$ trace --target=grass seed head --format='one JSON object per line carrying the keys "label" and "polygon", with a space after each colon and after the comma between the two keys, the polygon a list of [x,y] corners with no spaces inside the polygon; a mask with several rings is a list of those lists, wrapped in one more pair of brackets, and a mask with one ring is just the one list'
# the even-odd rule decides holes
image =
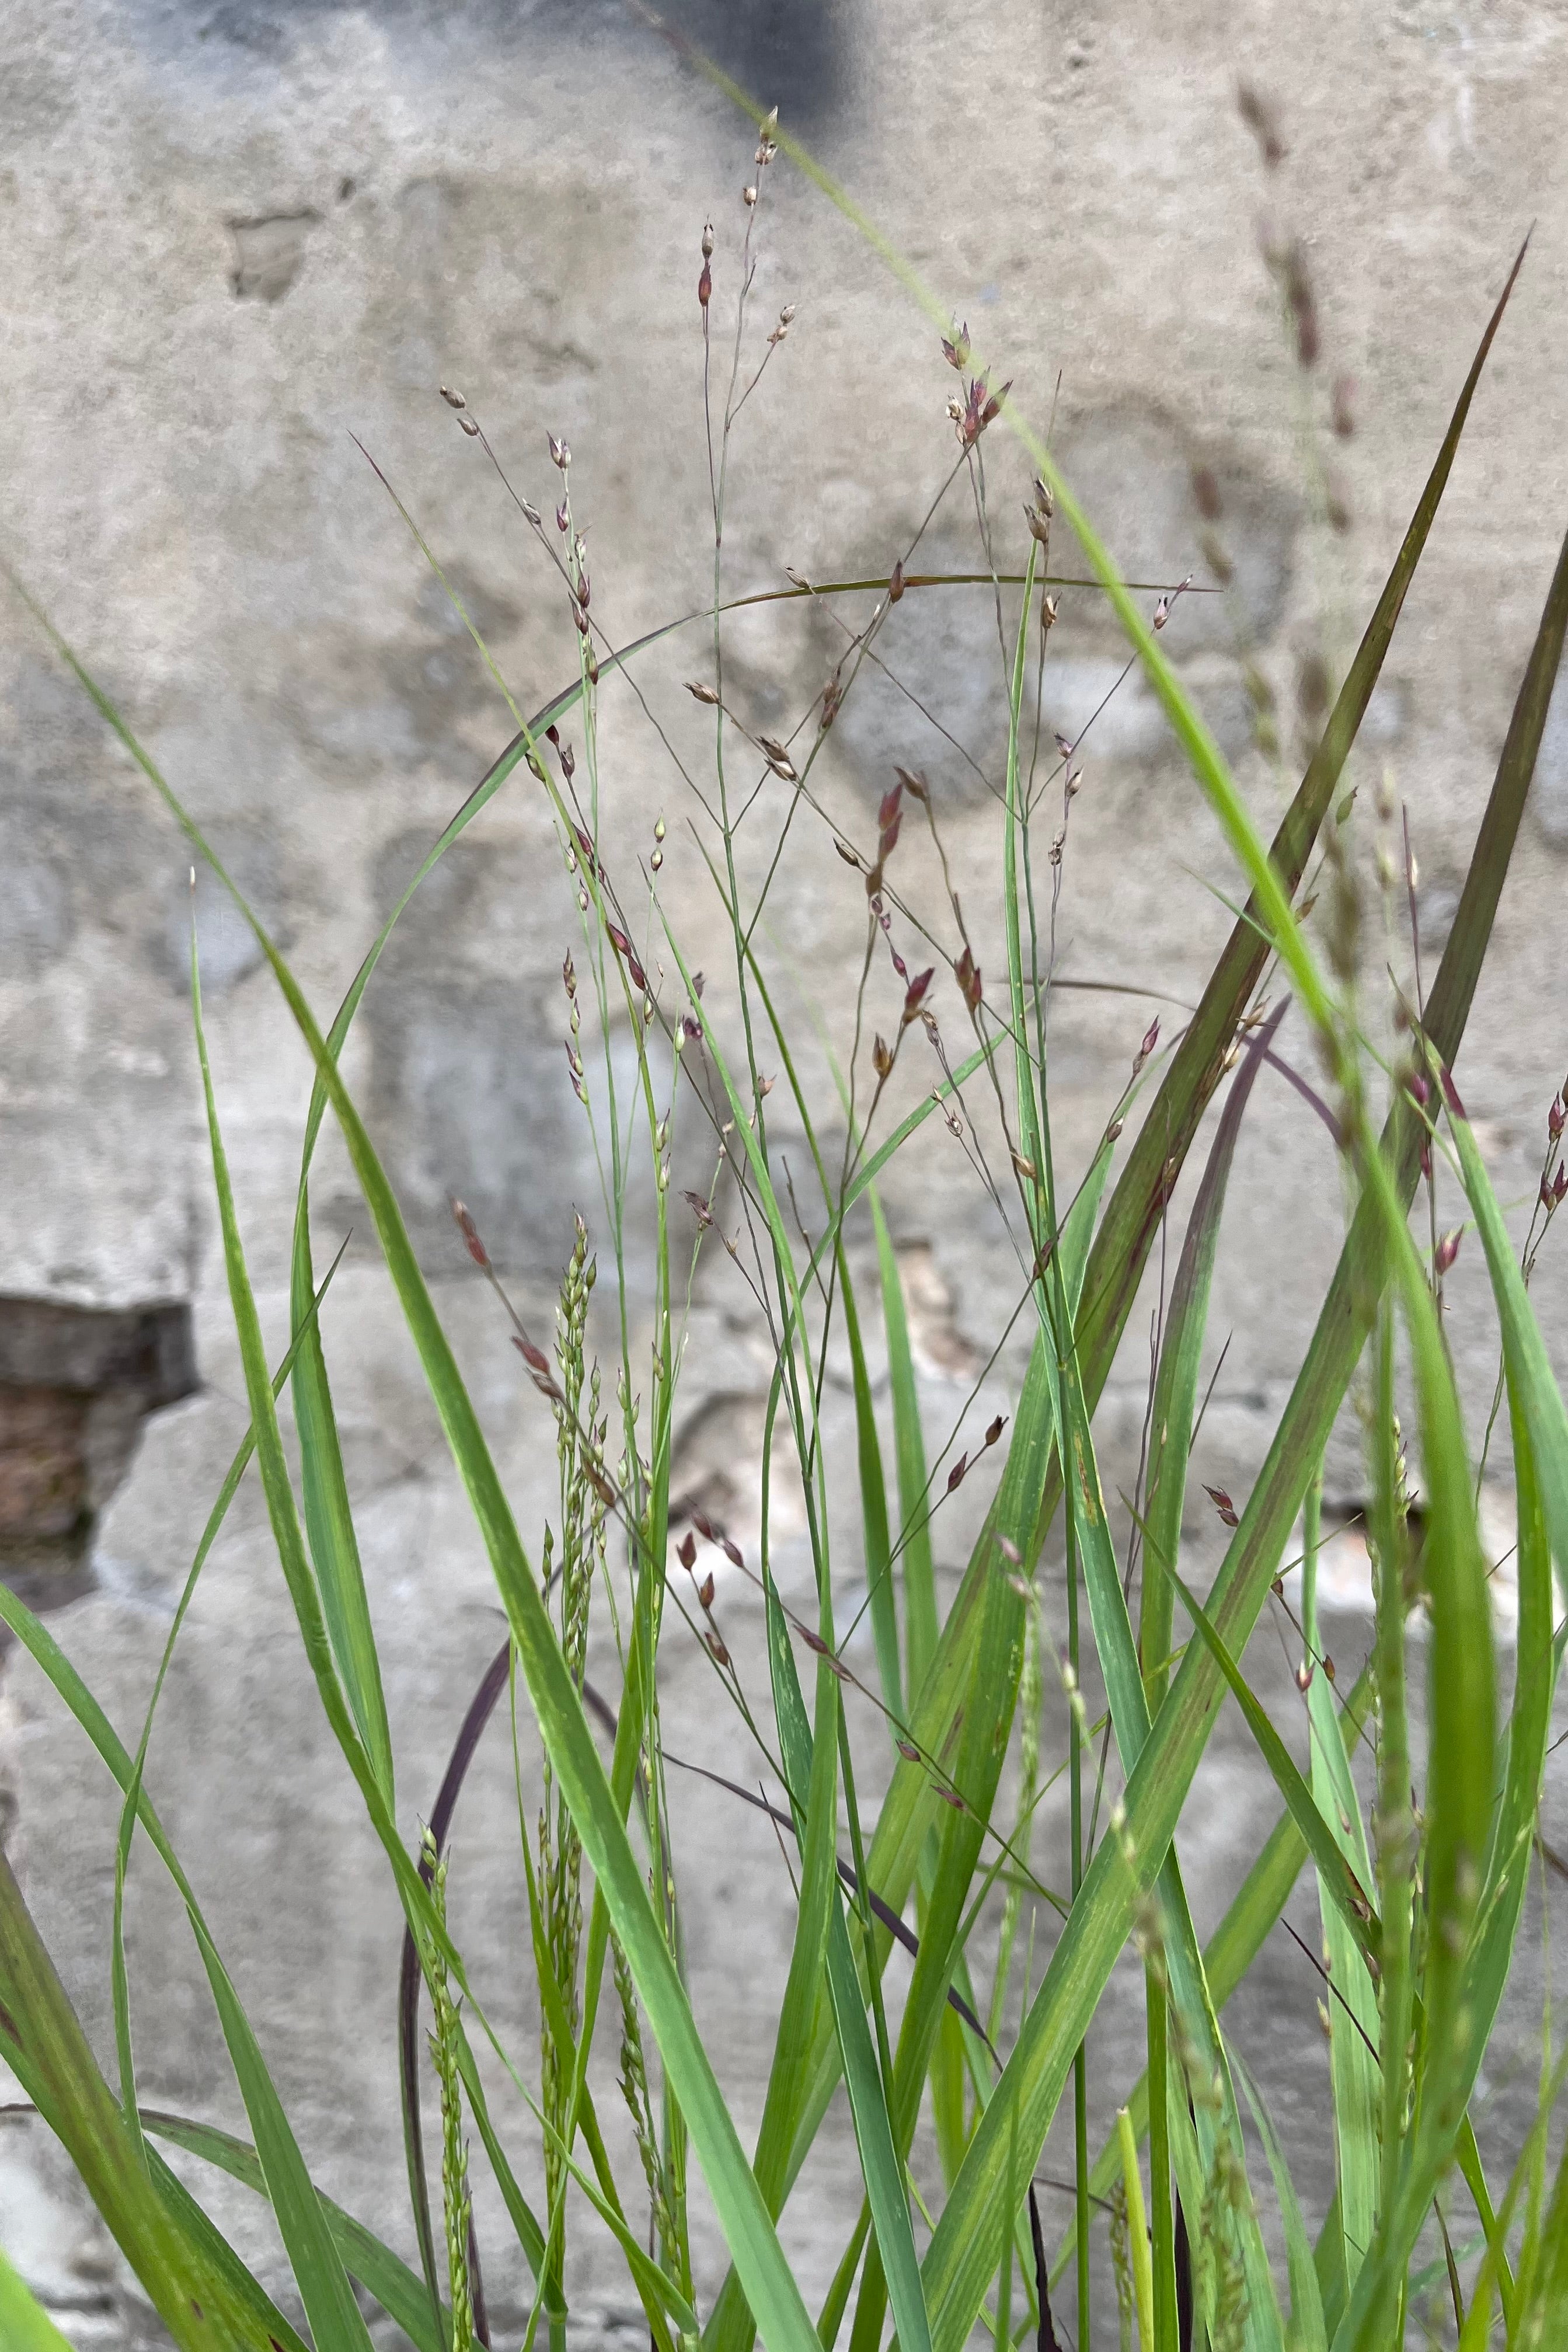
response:
{"label": "grass seed head", "polygon": [[490,1262],[474,1220],[467,1206],[459,1200],[454,1199],[451,1204],[453,1216],[461,1233],[470,1256],[477,1265],[488,1271]]}

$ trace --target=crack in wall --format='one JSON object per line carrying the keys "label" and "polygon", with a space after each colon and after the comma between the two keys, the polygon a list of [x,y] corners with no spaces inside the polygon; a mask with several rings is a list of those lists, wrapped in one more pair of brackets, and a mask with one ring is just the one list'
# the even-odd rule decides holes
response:
{"label": "crack in wall", "polygon": [[157,1302],[124,1309],[93,1309],[26,1297],[0,1297],[0,1578],[34,1610],[60,1606],[91,1587],[90,1544],[97,1521],[128,1470],[145,1415],[194,1392],[197,1386],[191,1310],[184,1302]]}

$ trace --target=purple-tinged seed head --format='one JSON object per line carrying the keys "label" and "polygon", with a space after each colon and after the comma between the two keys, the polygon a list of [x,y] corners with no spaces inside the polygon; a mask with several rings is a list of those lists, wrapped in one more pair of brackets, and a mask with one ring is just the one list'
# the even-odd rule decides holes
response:
{"label": "purple-tinged seed head", "polygon": [[482,1268],[489,1269],[490,1262],[472,1215],[461,1201],[454,1199],[451,1205],[454,1217],[459,1228],[471,1258]]}
{"label": "purple-tinged seed head", "polygon": [[934,974],[934,966],[915,976],[908,984],[900,1025],[907,1025],[919,1015],[927,992]]}

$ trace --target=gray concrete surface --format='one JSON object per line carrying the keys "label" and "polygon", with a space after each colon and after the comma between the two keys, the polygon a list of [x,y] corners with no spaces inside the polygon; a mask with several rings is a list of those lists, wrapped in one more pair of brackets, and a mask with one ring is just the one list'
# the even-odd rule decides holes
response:
{"label": "gray concrete surface", "polygon": [[[712,577],[695,295],[698,231],[717,223],[715,316],[728,321],[752,142],[723,101],[610,1],[429,5],[427,0],[12,0],[0,77],[4,448],[0,533],[17,567],[115,696],[292,958],[318,1009],[334,1003],[425,846],[513,730],[501,698],[351,435],[359,436],[426,530],[520,701],[533,709],[573,674],[564,602],[478,447],[436,395],[465,391],[520,489],[549,511],[547,432],[565,433],[596,614],[619,643],[703,602]],[[1485,318],[1532,221],[1531,255],[1369,720],[1357,856],[1370,875],[1382,776],[1415,838],[1430,949],[1450,915],[1568,507],[1562,12],[1523,1],[1144,6],[1011,0],[976,16],[911,0],[690,1],[681,21],[811,141],[1015,380],[1129,574],[1209,578],[1195,467],[1235,576],[1229,594],[1185,601],[1167,638],[1266,816],[1281,806],[1310,719],[1312,664],[1342,665],[1390,561]],[[52,1623],[127,1734],[140,1718],[193,1545],[246,1418],[217,1245],[185,991],[189,853],[36,628],[0,603],[0,1497],[7,1572],[60,1607]],[[320,2177],[410,2246],[391,2030],[396,1915],[341,1764],[321,1723],[256,1493],[247,1487],[212,1559],[165,1696],[152,1785],[227,1955]],[[536,1532],[548,1505],[550,1433],[449,1228],[453,1192],[469,1201],[531,1313],[542,1317],[595,1177],[561,1051],[560,963],[576,910],[535,788],[506,791],[416,902],[373,986],[346,1064],[405,1204],[521,1511]],[[786,300],[799,311],[735,445],[725,578],[736,590],[887,570],[950,464],[952,380],[930,328],[818,195],[781,161],[758,221],[757,336]],[[325,1319],[412,1829],[500,1631],[488,1577],[344,1161],[329,1142],[314,1186],[322,1255],[355,1228]],[[1147,692],[1129,680],[1085,742],[1061,916],[1061,969],[1193,999],[1227,919],[1233,876]],[[895,760],[932,776],[955,875],[994,971],[999,655],[984,592],[910,594],[883,643],[946,735],[879,676],[847,703],[819,771],[825,806],[867,840]],[[1310,1115],[1265,1082],[1243,1139],[1216,1286],[1215,1331],[1233,1335],[1205,1429],[1201,1475],[1243,1491],[1292,1377],[1337,1246],[1339,1194]],[[1568,699],[1556,709],[1459,1075],[1504,1198],[1527,1202],[1552,1090],[1568,1066],[1561,908],[1568,872]],[[35,1672],[13,1653],[0,1685],[0,1774],[10,1852],[100,2050],[107,2054],[113,1807],[97,1764]],[[250,935],[203,877],[197,908],[213,1053],[252,1266],[276,1349],[310,1070]],[[746,2128],[759,2113],[790,1895],[772,1834],[700,1783],[682,1791],[694,1996]],[[889,1184],[932,1431],[945,1435],[1010,1304],[1009,1258],[947,1139],[930,1135]],[[35,2124],[0,2117],[0,2232],[77,2346],[126,2351],[157,2339],[111,2251]],[[139,1860],[132,1903],[139,2062],[146,2097],[238,2121],[205,1989],[181,1917]],[[690,1349],[684,1466],[745,1538],[766,1378],[725,1266],[704,1276]],[[462,1816],[452,1900],[500,2023],[527,2053],[534,2033],[503,1733],[494,1734]],[[684,830],[689,803],[626,693],[605,694],[605,835],[623,874],[669,827],[661,887],[673,920],[719,966],[706,876]],[[804,824],[785,863],[770,952],[843,1041],[861,947],[860,885]],[[1328,2179],[1314,1984],[1282,1937],[1237,2006],[1320,2209]],[[1058,1150],[1083,1165],[1149,1009],[1109,994],[1064,997],[1055,1017]],[[41,1306],[135,1317],[154,1307],[200,1386],[54,1374],[27,1350]],[[793,725],[844,641],[820,609],[736,623],[731,697],[766,731]],[[1206,1920],[1256,1849],[1272,1808],[1237,1727],[1227,1724],[1199,1784],[1188,1873]],[[1045,718],[1073,735],[1116,681],[1115,631],[1090,598],[1064,595]],[[785,2219],[808,2291],[818,2294],[838,2254],[854,2169],[840,2118]],[[666,1719],[684,1748],[749,1775],[698,1654],[672,1648]],[[1300,237],[1316,289],[1322,356],[1304,396],[1258,226]],[[1108,1485],[1136,1462],[1147,1316],[1136,1317],[1103,1412]],[[679,682],[704,660],[700,630],[639,668],[651,708],[685,753],[705,738]],[[1478,1413],[1493,1375],[1476,1253],[1460,1258],[1453,1343]],[[579,2231],[572,2275],[584,2332],[636,2329],[613,2265]],[[1500,2054],[1490,2115],[1499,2147],[1526,2100],[1532,1958]],[[988,480],[1006,552],[1020,549],[1028,465],[997,430],[986,440]],[[1273,93],[1289,152],[1267,175],[1233,105],[1237,72]],[[1119,1996],[1097,2042],[1096,2099],[1108,2110],[1136,2066]],[[522,2323],[521,2274],[482,2200],[500,2342]],[[214,2191],[215,2207],[274,2284],[281,2275],[254,2207]],[[975,562],[973,520],[956,500],[927,542],[933,567]],[[1561,1366],[1566,1277],[1550,1246],[1536,1280]],[[759,1627],[742,1585],[724,1591],[736,1654],[757,1670]],[[1282,757],[1256,742],[1245,670],[1268,682]],[[1325,432],[1329,383],[1354,379],[1355,434]],[[1005,1349],[974,1412],[1008,1409],[1019,1365]],[[1332,1465],[1342,1503],[1359,1494],[1353,1423]],[[900,853],[911,890],[936,887],[911,825]],[[1258,1672],[1290,1690],[1274,1636],[1259,1637]],[[938,1548],[946,1576],[969,1524],[955,1510]],[[1060,1859],[1058,1813],[1042,1821],[1041,1867]],[[721,2265],[700,2221],[700,2293]],[[745,836],[742,875],[760,879],[764,841]]]}

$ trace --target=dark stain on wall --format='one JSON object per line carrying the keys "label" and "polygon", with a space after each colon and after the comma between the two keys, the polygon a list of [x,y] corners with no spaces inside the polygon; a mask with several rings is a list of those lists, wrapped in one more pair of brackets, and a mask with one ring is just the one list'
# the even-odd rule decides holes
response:
{"label": "dark stain on wall", "polygon": [[[183,48],[190,40],[274,66],[286,60],[304,23],[356,9],[389,31],[437,35],[448,47],[467,43],[516,53],[533,40],[650,45],[658,37],[619,0],[173,0],[173,5],[145,10],[142,22]],[[837,115],[848,91],[854,12],[847,0],[663,0],[659,14],[764,105],[777,102],[784,118],[802,129],[820,130]]]}

